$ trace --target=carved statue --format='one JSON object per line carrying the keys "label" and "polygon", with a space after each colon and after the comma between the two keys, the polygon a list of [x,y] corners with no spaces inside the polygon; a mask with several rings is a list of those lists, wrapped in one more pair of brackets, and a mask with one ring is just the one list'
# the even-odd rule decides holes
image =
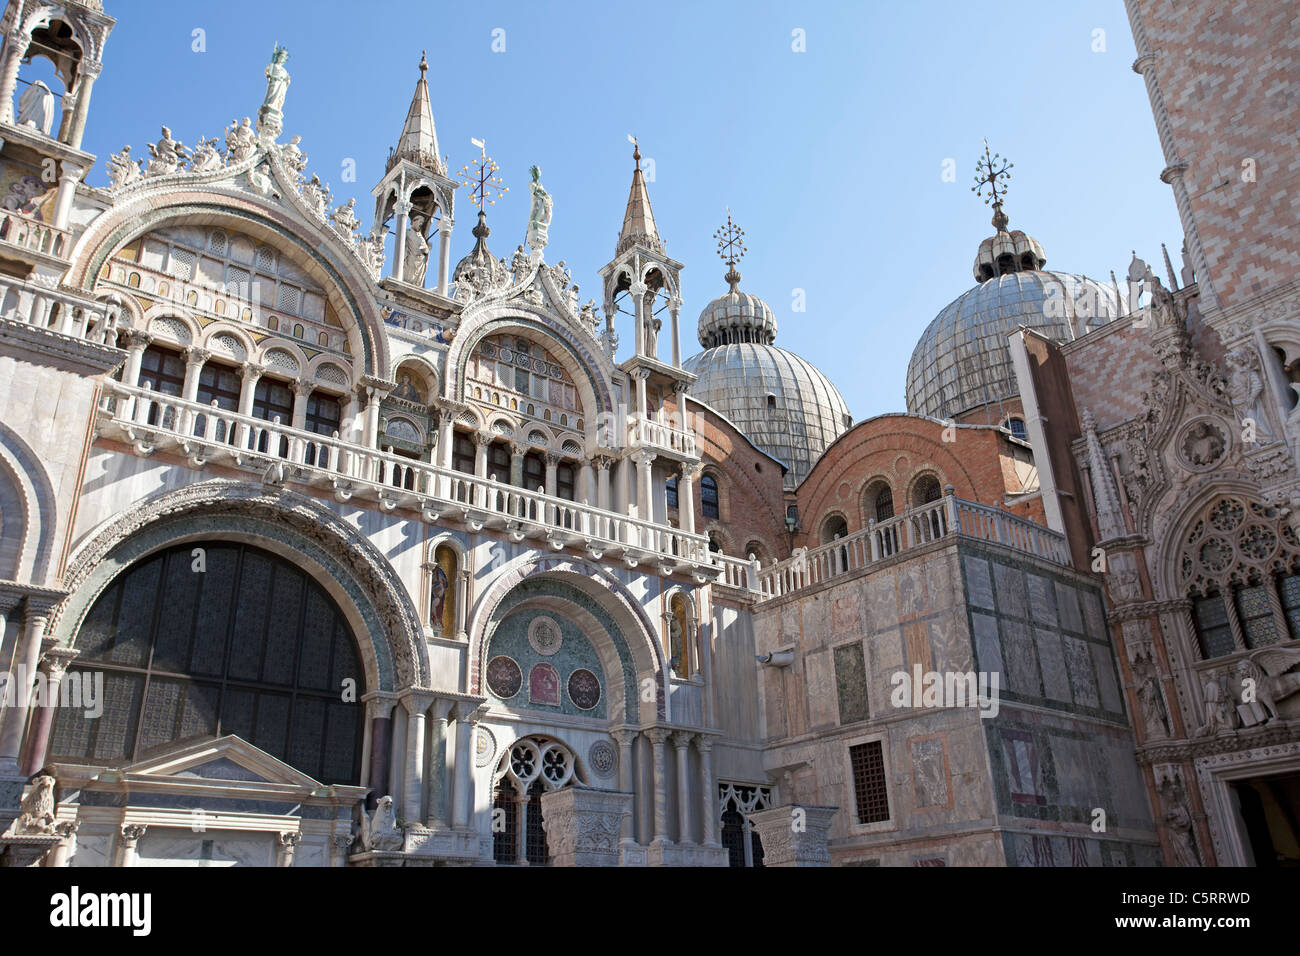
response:
{"label": "carved statue", "polygon": [[535,165],[530,168],[532,179],[529,185],[532,201],[526,239],[527,243],[534,253],[540,253],[548,241],[548,229],[552,215],[553,201],[540,182],[540,168]]}
{"label": "carved statue", "polygon": [[1176,777],[1170,777],[1158,784],[1162,805],[1162,817],[1166,825],[1170,844],[1176,865],[1186,867],[1198,867],[1202,865],[1195,841],[1192,816],[1186,805],[1185,797],[1181,783]]}
{"label": "carved statue", "polygon": [[525,279],[529,271],[529,258],[524,248],[523,244],[520,244],[513,254],[512,258],[510,271],[512,272],[514,283],[520,283]]}
{"label": "carved statue", "polygon": [[328,204],[332,195],[327,184],[322,184],[317,174],[313,173],[310,181],[302,185],[300,192],[304,200],[315,215],[323,220],[326,216]]}
{"label": "carved statue", "polygon": [[339,233],[347,238],[351,238],[361,224],[355,213],[355,198],[350,198],[347,203],[339,206],[334,209],[330,216],[331,221]]}
{"label": "carved statue", "polygon": [[274,185],[269,175],[260,166],[248,170],[247,179],[249,186],[262,197],[269,197],[275,194]]}
{"label": "carved statue", "polygon": [[586,329],[594,336],[598,335],[599,321],[599,316],[594,299],[589,299],[588,303],[582,306],[579,312],[579,320],[582,325]]}
{"label": "carved statue", "polygon": [[262,110],[272,110],[278,113],[282,111],[290,79],[289,74],[283,65],[289,57],[288,50],[277,45],[274,49],[271,61],[265,70],[265,74],[268,84]]}
{"label": "carved statue", "polygon": [[251,126],[251,119],[245,116],[241,122],[232,121],[226,132],[227,156],[229,164],[235,164],[242,163],[251,157],[256,151],[256,137]]}
{"label": "carved statue", "polygon": [[36,81],[23,93],[19,100],[19,111],[14,125],[32,127],[46,136],[50,135],[53,120],[54,96],[51,90],[42,82]]}
{"label": "carved statue", "polygon": [[358,251],[373,277],[377,280],[382,274],[385,262],[385,251],[384,247],[385,239],[383,235],[373,235],[362,239],[358,243]]}
{"label": "carved statue", "polygon": [[1169,732],[1165,703],[1154,664],[1148,657],[1139,656],[1132,663],[1134,674],[1137,681],[1136,689],[1147,738],[1168,738]]}
{"label": "carved statue", "polygon": [[1240,722],[1231,695],[1224,687],[1223,682],[1216,678],[1210,678],[1203,687],[1205,714],[1205,721],[1196,731],[1196,736],[1215,736],[1234,731]]}
{"label": "carved statue", "polygon": [[51,835],[56,833],[54,822],[55,801],[54,796],[55,778],[47,774],[42,774],[32,779],[32,788],[21,804],[21,814],[12,823],[6,833],[11,836],[34,835]]}
{"label": "carved statue", "polygon": [[280,147],[280,153],[282,161],[298,181],[303,178],[308,161],[308,157],[302,152],[299,146],[301,136],[293,136],[288,144]]}
{"label": "carved statue", "polygon": [[1237,671],[1242,678],[1253,680],[1255,698],[1267,714],[1265,722],[1280,718],[1276,703],[1300,691],[1300,671],[1292,671],[1300,662],[1300,648],[1284,648],[1273,647],[1262,649],[1250,654],[1248,659],[1240,662]]}
{"label": "carved statue", "polygon": [[427,269],[430,245],[424,236],[426,220],[423,216],[412,216],[408,225],[405,241],[404,281],[419,286],[423,286]]}
{"label": "carved statue", "polygon": [[1249,418],[1255,423],[1256,438],[1267,440],[1273,436],[1268,424],[1268,414],[1261,399],[1264,392],[1264,382],[1257,353],[1250,347],[1241,347],[1227,354],[1224,359],[1228,367],[1228,392],[1234,407],[1240,412],[1242,419]]}
{"label": "carved statue", "polygon": [[110,188],[116,188],[128,185],[142,178],[143,174],[139,160],[132,160],[130,155],[131,147],[126,144],[120,153],[110,155],[106,164],[110,182]]}
{"label": "carved statue", "polygon": [[172,138],[170,129],[163,125],[161,129],[161,137],[157,144],[148,144],[151,156],[145,170],[146,175],[165,175],[176,171],[181,168],[186,158],[186,151],[184,146]]}
{"label": "carved statue", "polygon": [[392,796],[386,795],[378,799],[373,816],[368,817],[363,807],[359,808],[360,816],[361,842],[365,850],[393,851],[401,848],[403,841],[402,832],[397,829]]}
{"label": "carved statue", "polygon": [[218,149],[219,142],[216,138],[206,139],[200,137],[191,153],[190,168],[191,172],[208,172],[222,167],[223,161]]}

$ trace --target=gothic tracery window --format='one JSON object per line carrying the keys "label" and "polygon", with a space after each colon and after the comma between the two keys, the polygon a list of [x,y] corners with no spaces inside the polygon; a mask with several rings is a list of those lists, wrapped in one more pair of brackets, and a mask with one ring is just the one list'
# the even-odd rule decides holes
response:
{"label": "gothic tracery window", "polygon": [[583,783],[577,773],[576,761],[571,750],[559,741],[539,736],[517,739],[502,757],[497,769],[494,791],[493,837],[495,862],[507,865],[546,865],[550,855],[543,823],[541,798],[543,793]]}
{"label": "gothic tracery window", "polygon": [[1203,509],[1182,541],[1177,567],[1180,589],[1192,600],[1191,615],[1202,657],[1208,659],[1300,638],[1300,540],[1273,507],[1227,495],[1216,500]]}
{"label": "gothic tracery window", "polygon": [[762,867],[764,854],[760,838],[749,820],[749,815],[755,811],[769,809],[771,805],[771,788],[719,782],[719,807],[721,827],[720,839],[722,844],[728,850],[729,867]]}

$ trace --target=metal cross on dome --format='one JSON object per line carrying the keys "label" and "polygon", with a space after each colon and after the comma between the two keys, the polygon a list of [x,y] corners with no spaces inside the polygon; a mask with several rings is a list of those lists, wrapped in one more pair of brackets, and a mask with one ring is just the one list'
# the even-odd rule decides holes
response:
{"label": "metal cross on dome", "polygon": [[1005,181],[1011,179],[1009,171],[1014,165],[996,153],[990,154],[990,148],[986,138],[984,144],[984,156],[977,160],[975,184],[970,190],[983,197],[983,188],[988,187],[990,195],[983,198],[986,204],[1000,205],[1005,197],[1006,191]]}
{"label": "metal cross on dome", "polygon": [[745,232],[733,222],[729,207],[727,207],[727,224],[715,231],[714,238],[718,240],[717,255],[732,268],[746,254],[747,250],[742,241]]}
{"label": "metal cross on dome", "polygon": [[471,143],[480,149],[480,157],[460,170],[457,175],[464,182],[469,185],[469,198],[472,203],[482,209],[485,203],[491,205],[508,191],[508,187],[502,187],[503,179],[495,174],[500,168],[485,152],[485,141],[471,137]]}

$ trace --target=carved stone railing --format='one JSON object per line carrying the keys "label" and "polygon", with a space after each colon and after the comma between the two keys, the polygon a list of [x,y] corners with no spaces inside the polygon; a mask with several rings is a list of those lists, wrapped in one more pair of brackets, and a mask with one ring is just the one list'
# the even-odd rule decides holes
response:
{"label": "carved stone railing", "polygon": [[1063,535],[1004,511],[948,495],[939,500],[878,523],[872,520],[867,528],[815,548],[800,550],[791,557],[758,572],[759,601],[787,595],[857,571],[901,553],[947,538],[961,537],[999,543],[1018,551],[1064,566],[1071,564],[1067,542]]}
{"label": "carved stone railing", "polygon": [[488,526],[502,531],[518,542],[527,537],[544,538],[555,551],[568,546],[583,547],[597,559],[609,550],[631,567],[646,561],[668,571],[686,567],[704,583],[722,573],[707,548],[707,538],[675,528],[453,470],[346,441],[336,435],[321,435],[224,409],[109,381],[105,386],[100,413],[102,434],[130,442],[141,455],[163,448],[185,456],[195,468],[210,462],[257,468],[270,481],[295,480],[330,492],[339,500],[373,500],[383,512],[400,507],[418,509],[428,522],[454,516],[476,531]]}
{"label": "carved stone railing", "polygon": [[[59,288],[24,279],[0,275],[0,318],[21,322],[104,345],[116,345],[120,305],[88,298]],[[12,304],[8,304],[12,292]]]}
{"label": "carved stone railing", "polygon": [[685,458],[697,458],[696,436],[693,431],[675,427],[665,422],[637,417],[631,417],[627,424],[627,440],[629,447],[636,448],[640,447],[660,451],[666,451]]}
{"label": "carved stone railing", "polygon": [[40,221],[16,210],[0,210],[0,244],[64,260],[68,258],[74,242],[71,232]]}

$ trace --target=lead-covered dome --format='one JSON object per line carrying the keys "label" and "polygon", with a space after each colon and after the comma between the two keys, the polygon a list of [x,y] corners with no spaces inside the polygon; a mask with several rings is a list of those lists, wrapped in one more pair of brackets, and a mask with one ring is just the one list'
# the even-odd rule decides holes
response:
{"label": "lead-covered dome", "polygon": [[1042,270],[1046,260],[1041,244],[1018,230],[1009,232],[999,204],[995,204],[997,234],[982,242],[973,269],[979,284],[946,306],[923,332],[910,359],[906,382],[906,406],[909,413],[948,419],[978,405],[1005,400],[1019,394],[1007,342],[1010,334],[1023,325],[1060,344],[1071,341],[1120,315],[1116,290],[1084,276]]}
{"label": "lead-covered dome", "polygon": [[732,290],[707,305],[699,318],[699,339],[706,350],[684,361],[685,369],[698,377],[690,395],[723,414],[760,448],[787,465],[786,485],[794,488],[802,480],[829,445],[851,427],[852,419],[842,395],[826,376],[806,359],[774,345],[777,324],[770,308],[761,298],[738,291],[740,275],[733,269],[726,275]]}

